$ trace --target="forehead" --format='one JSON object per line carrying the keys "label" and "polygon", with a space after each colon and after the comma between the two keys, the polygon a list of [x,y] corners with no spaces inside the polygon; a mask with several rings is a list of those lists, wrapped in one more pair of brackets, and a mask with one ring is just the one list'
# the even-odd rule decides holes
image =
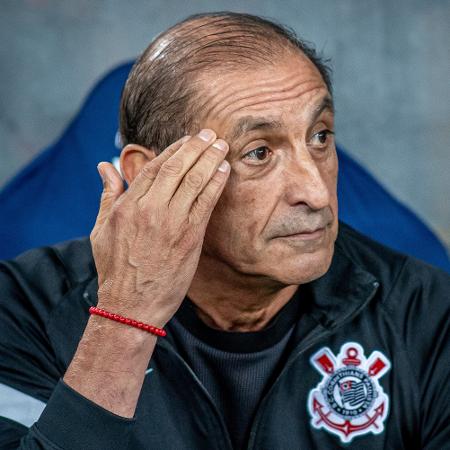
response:
{"label": "forehead", "polygon": [[[306,56],[300,55],[290,56],[268,66],[263,66],[256,64],[245,68],[211,73],[202,79],[201,83],[203,87],[202,91],[201,108],[203,121],[216,127],[218,132],[224,137],[231,138],[236,131],[237,122],[250,122],[254,116],[258,121],[262,117],[266,117],[273,122],[281,123],[290,116],[296,116],[296,121],[303,115],[309,117],[323,105],[324,99],[328,98],[325,109],[332,110],[332,101],[326,85],[320,73],[314,65]],[[252,128],[259,126],[255,122]]]}

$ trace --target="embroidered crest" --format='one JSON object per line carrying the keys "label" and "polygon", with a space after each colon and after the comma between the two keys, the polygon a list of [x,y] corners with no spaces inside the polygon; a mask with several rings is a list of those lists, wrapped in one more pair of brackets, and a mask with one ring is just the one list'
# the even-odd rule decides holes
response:
{"label": "embroidered crest", "polygon": [[379,351],[375,351],[366,359],[363,348],[357,343],[351,342],[344,344],[341,348],[340,352],[336,357],[327,346],[322,348],[311,357],[311,363],[323,376],[321,382],[310,392],[308,400],[308,409],[312,418],[311,425],[318,430],[322,428],[336,435],[345,443],[350,442],[354,437],[368,433],[379,434],[384,430],[384,422],[388,414],[389,398],[384,392],[378,381],[391,367],[389,360]]}

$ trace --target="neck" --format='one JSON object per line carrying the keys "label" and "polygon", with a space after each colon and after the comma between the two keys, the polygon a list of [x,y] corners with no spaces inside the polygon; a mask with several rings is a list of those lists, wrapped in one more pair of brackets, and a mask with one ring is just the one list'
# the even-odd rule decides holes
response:
{"label": "neck", "polygon": [[284,285],[264,277],[254,276],[239,273],[218,260],[213,261],[209,258],[202,256],[187,295],[196,307],[196,311],[201,320],[209,326],[221,330],[246,332],[262,330],[277,313],[292,297],[298,288],[297,285]]}

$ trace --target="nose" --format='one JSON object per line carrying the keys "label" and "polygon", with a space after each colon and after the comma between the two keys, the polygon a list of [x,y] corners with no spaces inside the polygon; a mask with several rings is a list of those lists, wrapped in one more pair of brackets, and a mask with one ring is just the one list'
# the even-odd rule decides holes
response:
{"label": "nose", "polygon": [[311,209],[318,210],[330,206],[330,192],[324,177],[325,174],[319,163],[313,158],[307,149],[302,149],[295,153],[295,157],[291,157],[287,163],[284,173],[286,199],[290,205],[295,205],[299,203],[306,203]]}

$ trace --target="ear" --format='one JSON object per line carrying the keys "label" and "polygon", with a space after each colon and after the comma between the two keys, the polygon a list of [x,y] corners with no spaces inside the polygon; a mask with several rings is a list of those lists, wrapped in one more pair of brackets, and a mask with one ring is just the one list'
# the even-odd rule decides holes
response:
{"label": "ear", "polygon": [[131,183],[138,174],[144,165],[149,161],[153,159],[157,156],[153,149],[149,149],[140,145],[136,144],[127,144],[122,150],[120,157],[120,161],[121,171],[124,178],[128,185]]}

